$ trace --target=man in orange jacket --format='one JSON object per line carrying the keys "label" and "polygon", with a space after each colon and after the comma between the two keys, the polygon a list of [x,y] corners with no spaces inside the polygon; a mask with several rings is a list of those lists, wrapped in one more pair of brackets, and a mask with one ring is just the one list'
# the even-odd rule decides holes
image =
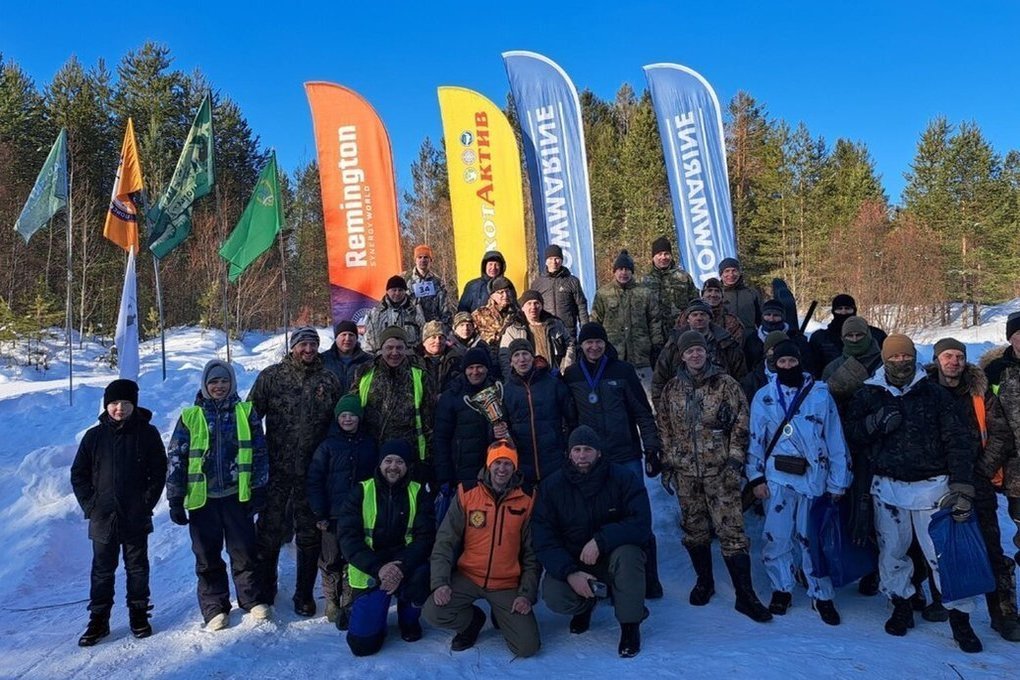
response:
{"label": "man in orange jacket", "polygon": [[454,652],[472,648],[485,622],[485,614],[473,601],[484,598],[491,607],[494,623],[502,633],[511,652],[518,657],[532,657],[540,647],[539,631],[533,609],[537,597],[540,568],[531,544],[530,521],[533,503],[532,495],[522,490],[516,450],[504,439],[489,445],[485,467],[480,471],[478,482],[461,483],[439,530],[431,558],[431,595],[424,605],[423,615],[432,626],[457,631],[450,646]]}

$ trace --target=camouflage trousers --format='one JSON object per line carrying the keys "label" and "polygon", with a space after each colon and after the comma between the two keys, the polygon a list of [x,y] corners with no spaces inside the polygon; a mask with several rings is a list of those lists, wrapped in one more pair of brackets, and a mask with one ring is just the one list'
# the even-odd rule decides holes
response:
{"label": "camouflage trousers", "polygon": [[975,485],[975,493],[974,506],[996,583],[996,590],[986,595],[990,616],[994,619],[1001,618],[1015,620],[1017,616],[1015,567],[1014,560],[1004,554],[998,518],[998,496],[987,479],[977,478]]}
{"label": "camouflage trousers", "polygon": [[747,553],[749,549],[749,541],[744,529],[739,478],[731,473],[724,472],[720,474],[703,477],[680,475],[674,477],[681,512],[682,542],[688,548],[710,545],[712,538],[712,528],[718,534],[723,556]]}
{"label": "camouflage trousers", "polygon": [[273,604],[278,588],[278,564],[281,547],[290,526],[287,505],[291,505],[293,512],[293,524],[297,554],[295,598],[311,600],[317,573],[321,539],[316,524],[316,518],[307,501],[304,475],[289,474],[281,470],[271,469],[269,480],[266,506],[259,515],[257,525],[258,572],[261,590],[266,604]]}

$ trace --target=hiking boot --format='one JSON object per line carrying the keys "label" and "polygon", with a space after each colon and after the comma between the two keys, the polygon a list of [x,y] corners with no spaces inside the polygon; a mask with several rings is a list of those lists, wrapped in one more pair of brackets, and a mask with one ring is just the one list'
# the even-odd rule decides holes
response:
{"label": "hiking boot", "polygon": [[933,601],[924,608],[920,616],[926,621],[931,622],[944,622],[949,620],[949,611],[939,601]]}
{"label": "hiking boot", "polygon": [[705,545],[687,548],[694,569],[697,576],[697,581],[689,596],[689,603],[694,606],[706,606],[714,592],[714,581],[712,563],[711,546]]}
{"label": "hiking boot", "polygon": [[905,636],[908,629],[914,627],[913,609],[910,600],[898,597],[892,597],[893,610],[892,614],[885,624],[884,628],[887,633],[894,636]]}
{"label": "hiking boot", "polygon": [[825,624],[832,626],[836,626],[840,624],[841,620],[840,616],[834,605],[833,600],[819,600],[813,600],[812,606],[818,613]]}
{"label": "hiking boot", "polygon": [[153,630],[149,621],[149,610],[153,607],[150,605],[135,607],[129,607],[129,623],[130,629],[134,637],[140,639],[148,637],[152,634]]}
{"label": "hiking boot", "polygon": [[626,623],[621,625],[621,635],[618,650],[619,656],[623,658],[631,658],[637,655],[640,651],[641,644],[640,631],[640,623]]}
{"label": "hiking boot", "polygon": [[229,617],[227,613],[223,612],[217,614],[205,624],[205,629],[208,631],[217,631],[225,629],[229,626]]}
{"label": "hiking boot", "polygon": [[1012,642],[1020,642],[1020,623],[1015,619],[1011,619],[1000,617],[996,617],[991,619],[991,628],[995,631],[999,633],[1004,640]]}
{"label": "hiking boot", "polygon": [[735,591],[736,598],[735,610],[760,623],[771,621],[773,617],[771,612],[760,601],[752,587],[750,560],[749,556],[746,552],[724,557]]}
{"label": "hiking boot", "polygon": [[982,644],[971,627],[969,614],[956,610],[949,610],[949,621],[952,631],[953,637],[963,652],[968,653],[974,653],[981,652],[983,648]]}
{"label": "hiking boot", "polygon": [[792,594],[780,591],[774,591],[768,608],[771,613],[775,615],[785,615],[792,602]]}
{"label": "hiking boot", "polygon": [[256,604],[249,611],[253,618],[257,620],[268,620],[271,616],[272,612],[270,607],[265,604]]}
{"label": "hiking boot", "polygon": [[87,647],[95,645],[98,641],[110,634],[109,616],[99,616],[92,614],[85,630],[78,641],[78,645],[82,647]]}
{"label": "hiking boot", "polygon": [[569,625],[569,629],[572,634],[583,634],[589,630],[594,606],[594,601],[593,601],[584,612],[577,614],[572,617]]}
{"label": "hiking boot", "polygon": [[296,597],[293,599],[294,605],[294,610],[297,615],[304,617],[313,617],[316,613],[316,605],[314,599],[300,598]]}
{"label": "hiking boot", "polygon": [[469,649],[475,645],[479,634],[486,620],[484,612],[478,606],[472,606],[472,618],[467,628],[454,636],[451,642],[451,651],[457,652]]}
{"label": "hiking boot", "polygon": [[401,639],[407,642],[415,642],[421,639],[423,635],[423,631],[420,622],[416,621],[409,621],[399,625]]}
{"label": "hiking boot", "polygon": [[915,588],[915,592],[909,599],[913,611],[919,612],[923,612],[928,604],[923,591],[919,588]]}
{"label": "hiking boot", "polygon": [[860,594],[869,597],[876,595],[879,591],[880,587],[880,578],[878,572],[874,572],[861,578],[858,583],[858,590]]}

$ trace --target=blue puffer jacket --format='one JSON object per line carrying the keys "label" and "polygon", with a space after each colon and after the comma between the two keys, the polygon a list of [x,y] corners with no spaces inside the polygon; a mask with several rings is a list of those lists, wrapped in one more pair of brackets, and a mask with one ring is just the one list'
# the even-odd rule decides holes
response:
{"label": "blue puffer jacket", "polygon": [[[241,400],[235,392],[219,401],[203,396],[201,392],[196,396],[195,405],[200,406],[203,410],[209,430],[209,451],[203,466],[207,483],[207,495],[213,499],[238,494],[238,476],[237,461],[238,445],[235,407]],[[183,499],[187,492],[188,455],[190,446],[190,434],[180,417],[173,432],[168,450],[167,500]],[[265,486],[268,480],[268,452],[260,416],[253,407],[248,420],[252,436],[253,462],[251,486],[255,489]]]}
{"label": "blue puffer jacket", "polygon": [[[756,393],[751,405],[750,420],[750,436],[746,472],[752,485],[763,478],[769,482],[785,486],[808,497],[818,497],[826,493],[842,493],[849,487],[851,480],[846,443],[836,406],[825,384],[814,380],[806,373],[803,390],[812,387],[786,430],[790,434],[782,434],[766,461],[765,452],[784,416],[785,411],[779,399],[779,390],[783,389],[786,406],[792,405],[797,390],[779,385],[776,375]],[[774,457],[778,455],[791,456],[808,459],[806,474],[798,475],[776,470]]]}
{"label": "blue puffer jacket", "polygon": [[307,472],[306,485],[307,500],[312,511],[319,520],[336,520],[351,490],[358,482],[371,478],[378,458],[376,442],[370,437],[359,432],[347,433],[334,424],[327,438],[319,445],[314,453]]}
{"label": "blue puffer jacket", "polygon": [[545,478],[562,466],[566,455],[567,433],[577,420],[576,411],[569,389],[563,382],[552,375],[541,357],[542,366],[536,366],[524,377],[513,372],[505,383],[503,402],[512,435],[518,449],[519,469],[525,481],[531,483]]}

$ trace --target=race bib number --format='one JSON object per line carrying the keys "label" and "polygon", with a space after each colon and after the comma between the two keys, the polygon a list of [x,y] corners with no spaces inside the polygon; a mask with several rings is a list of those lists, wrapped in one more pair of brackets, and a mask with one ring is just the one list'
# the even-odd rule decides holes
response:
{"label": "race bib number", "polygon": [[436,296],[436,287],[433,281],[422,281],[413,284],[412,289],[413,295],[418,298]]}

